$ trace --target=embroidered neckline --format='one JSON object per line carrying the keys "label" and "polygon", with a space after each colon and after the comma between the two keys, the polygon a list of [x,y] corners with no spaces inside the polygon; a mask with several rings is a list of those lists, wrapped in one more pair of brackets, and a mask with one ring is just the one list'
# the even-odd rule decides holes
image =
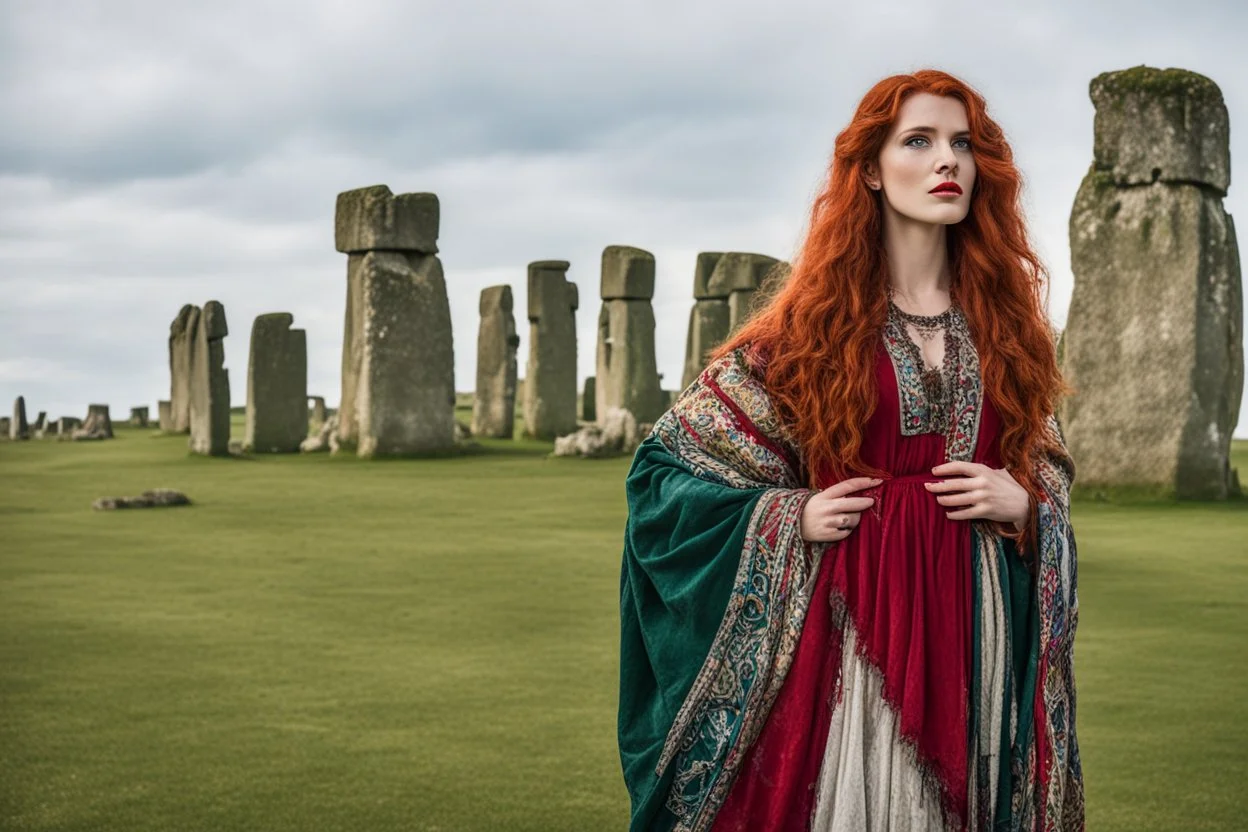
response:
{"label": "embroidered neckline", "polygon": [[[946,458],[950,460],[971,460],[977,439],[981,412],[981,397],[978,356],[964,315],[956,304],[936,316],[920,316],[905,312],[890,301],[889,312],[882,336],[895,372],[900,406],[900,428],[902,435],[909,436],[925,433],[940,433],[946,435]],[[910,337],[907,326],[911,322],[923,329],[944,328],[945,354],[940,367],[926,368],[920,346]]]}

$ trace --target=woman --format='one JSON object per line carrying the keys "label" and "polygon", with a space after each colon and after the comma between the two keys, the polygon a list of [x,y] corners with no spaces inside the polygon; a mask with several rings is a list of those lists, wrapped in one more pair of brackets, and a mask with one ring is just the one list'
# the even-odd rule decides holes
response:
{"label": "woman", "polygon": [[626,484],[629,506],[621,589],[622,640],[619,742],[635,830],[1071,830],[1083,827],[1083,786],[1076,738],[1072,646],[1077,614],[1074,540],[1069,520],[1069,488],[1075,473],[1053,414],[1064,386],[1041,298],[1048,275],[1028,244],[1019,204],[1020,178],[1000,128],[986,114],[983,97],[949,74],[931,70],[886,78],[869,91],[835,145],[829,180],[814,206],[808,237],[781,292],[717,353],[638,450]]}

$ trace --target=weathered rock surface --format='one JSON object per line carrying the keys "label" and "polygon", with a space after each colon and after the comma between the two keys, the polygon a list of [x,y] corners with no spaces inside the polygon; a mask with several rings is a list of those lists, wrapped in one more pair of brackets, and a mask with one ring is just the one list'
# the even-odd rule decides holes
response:
{"label": "weathered rock surface", "polygon": [[193,319],[191,329],[190,376],[190,432],[189,447],[192,453],[214,456],[229,456],[230,426],[230,391],[228,370],[224,366],[224,338],[229,334],[223,305],[216,301],[209,301],[198,316]]}
{"label": "weathered rock surface", "polygon": [[517,353],[519,342],[513,310],[514,304],[510,285],[499,285],[483,289],[479,299],[480,320],[477,347],[477,368],[471,431],[474,436],[498,438],[511,438],[514,433],[517,378]]}
{"label": "weathered rock surface", "polygon": [[654,421],[664,410],[655,349],[655,322],[651,299],[654,288],[655,261],[651,253],[629,246],[607,246],[602,255],[602,304],[598,322],[595,382],[595,412],[605,414],[614,409],[624,409],[642,421]]}
{"label": "weathered rock surface", "polygon": [[8,436],[9,440],[26,440],[30,438],[30,428],[28,423],[24,396],[17,396],[14,402],[12,416],[9,421]]}
{"label": "weathered rock surface", "polygon": [[430,194],[391,195],[388,188],[380,186],[340,194],[336,219],[338,249],[348,253],[348,284],[342,372],[342,389],[335,452],[353,450],[361,457],[420,455],[454,447],[454,376],[451,316],[442,264],[435,254],[438,229],[437,195]]}
{"label": "weathered rock surface", "polygon": [[596,422],[596,376],[587,376],[583,385],[581,400],[581,420],[588,422]]}
{"label": "weathered rock surface", "polygon": [[172,402],[168,400],[158,400],[158,416],[160,429],[164,432],[172,432]]}
{"label": "weathered rock surface", "polygon": [[190,498],[182,492],[171,489],[154,489],[143,492],[140,496],[101,497],[95,500],[92,506],[94,510],[113,510],[137,508],[148,508],[192,505]]}
{"label": "weathered rock surface", "polygon": [[250,343],[245,432],[242,445],[245,451],[261,453],[293,453],[299,451],[301,442],[308,436],[307,357],[306,335],[304,329],[292,329],[293,315],[284,313],[261,314],[254,320]]}
{"label": "weathered rock surface", "polygon": [[[69,438],[75,441],[84,441],[113,439],[114,435],[111,420],[109,404],[89,404],[87,418],[79,425],[69,430],[68,434]],[[62,418],[61,435],[66,435],[66,419]]]}
{"label": "weathered rock surface", "polygon": [[694,305],[690,313],[686,344],[686,354],[681,380],[682,389],[692,383],[706,366],[708,354],[719,346],[748,319],[774,293],[787,277],[788,264],[765,255],[743,252],[704,252],[698,255],[694,279]]}
{"label": "weathered rock surface", "polygon": [[325,419],[316,433],[304,439],[300,444],[300,451],[304,453],[322,452],[331,450],[338,422],[338,414],[334,414]]}
{"label": "weathered rock surface", "polygon": [[650,431],[651,425],[638,423],[631,413],[624,409],[614,408],[603,413],[603,418],[597,423],[585,425],[575,432],[556,439],[553,455],[590,458],[598,458],[621,455],[634,452],[642,440]]}
{"label": "weathered rock surface", "polygon": [[435,193],[410,193],[394,195],[385,184],[343,192],[338,195],[335,216],[335,246],[340,253],[353,254],[375,251],[398,251],[430,255],[438,253],[437,243],[440,221],[440,203]]}
{"label": "weathered rock surface", "polygon": [[524,386],[524,418],[526,434],[534,438],[551,439],[576,431],[577,426],[577,353],[575,311],[580,303],[576,285],[566,280],[567,261],[538,261],[528,264],[528,316],[530,323],[529,355]]}
{"label": "weathered rock surface", "polygon": [[170,418],[168,422],[162,421],[162,430],[168,433],[190,433],[190,395],[193,335],[202,314],[200,307],[188,304],[183,306],[171,324],[168,342],[171,381]]}
{"label": "weathered rock surface", "polygon": [[1154,486],[1181,497],[1223,499],[1238,488],[1229,460],[1231,435],[1238,419],[1244,380],[1241,271],[1234,226],[1221,201],[1229,179],[1227,114],[1217,87],[1209,79],[1184,71],[1140,68],[1098,76],[1090,85],[1096,111],[1095,161],[1078,191],[1069,223],[1075,287],[1062,344],[1062,371],[1077,392],[1063,403],[1060,420],[1083,486],[1108,485]]}

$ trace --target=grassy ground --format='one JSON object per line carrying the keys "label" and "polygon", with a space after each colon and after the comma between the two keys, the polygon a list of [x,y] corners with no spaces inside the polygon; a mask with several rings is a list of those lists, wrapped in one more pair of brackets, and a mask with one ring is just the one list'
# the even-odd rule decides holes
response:
{"label": "grassy ground", "polygon": [[[0,444],[0,828],[52,830],[591,830],[624,828],[627,810],[614,739],[619,549],[624,513],[621,486],[628,461],[551,460],[540,442],[486,442],[490,453],[450,459],[369,463],[326,455],[224,460],[187,457],[184,438],[121,428],[116,442]],[[1248,803],[1248,666],[1248,506],[1086,503],[1075,506],[1080,549],[1079,718],[1092,830],[1241,830]],[[182,488],[198,503],[187,509],[101,513],[88,509],[95,496],[138,493],[152,486]],[[1239,443],[1236,464],[1248,473],[1248,443]]]}

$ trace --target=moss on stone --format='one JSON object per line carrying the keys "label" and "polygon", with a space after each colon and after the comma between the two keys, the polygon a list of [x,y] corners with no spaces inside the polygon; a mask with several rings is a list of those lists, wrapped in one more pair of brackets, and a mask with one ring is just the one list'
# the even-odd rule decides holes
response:
{"label": "moss on stone", "polygon": [[1181,96],[1202,102],[1219,104],[1223,102],[1223,96],[1217,84],[1208,77],[1188,70],[1176,68],[1160,69],[1141,65],[1130,69],[1103,73],[1095,77],[1090,84],[1089,90],[1095,100],[1095,92],[1098,88],[1105,94],[1114,98],[1118,104],[1128,95],[1140,93],[1158,97]]}

